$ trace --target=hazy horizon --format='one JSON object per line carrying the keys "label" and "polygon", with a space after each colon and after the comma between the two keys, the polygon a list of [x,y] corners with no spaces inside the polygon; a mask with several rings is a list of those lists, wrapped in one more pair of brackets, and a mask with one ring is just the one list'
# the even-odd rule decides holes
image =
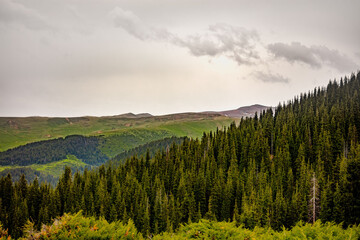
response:
{"label": "hazy horizon", "polygon": [[136,115],[145,114],[149,114],[155,117],[162,116],[178,114],[197,113],[215,112],[213,113],[229,111],[238,109],[238,108],[255,106],[256,105],[260,105],[266,107],[277,107],[275,106],[268,106],[260,104],[250,104],[252,105],[242,106],[233,109],[229,109],[211,110],[211,109],[200,111],[191,111],[177,112],[173,112],[161,114],[153,114],[150,112],[135,112],[137,113],[131,112],[120,113],[113,115],[93,115],[89,114],[85,115],[61,116],[56,116],[38,115],[18,116],[0,116],[1,119],[1,117],[10,118],[14,117],[15,118],[22,117],[29,118],[33,117],[48,118],[46,117],[55,118],[66,118],[87,117],[111,117],[121,115],[132,114]]}
{"label": "hazy horizon", "polygon": [[358,29],[360,1],[286,1],[282,0],[253,2],[229,0],[222,1],[188,0],[174,2],[170,1],[110,0],[100,1],[92,0],[86,1],[66,0],[62,1],[20,0],[2,0],[0,4],[0,77],[0,116],[18,117],[33,116],[61,117],[96,116],[109,116],[127,113],[149,113],[153,115],[162,115],[185,112],[223,111],[256,104],[275,106],[315,87],[323,87],[331,80],[347,76],[360,69],[360,29]]}

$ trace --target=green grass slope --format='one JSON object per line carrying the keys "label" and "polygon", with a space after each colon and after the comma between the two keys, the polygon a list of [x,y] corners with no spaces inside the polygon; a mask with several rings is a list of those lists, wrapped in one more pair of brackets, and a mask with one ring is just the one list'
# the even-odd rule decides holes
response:
{"label": "green grass slope", "polygon": [[69,167],[74,171],[79,170],[83,170],[86,168],[90,169],[92,166],[83,162],[72,155],[68,155],[67,158],[62,160],[45,164],[34,164],[26,166],[0,166],[0,176],[5,176],[10,172],[14,179],[16,181],[23,172],[26,178],[29,182],[33,181],[35,177],[38,177],[40,182],[45,181],[49,183],[56,184],[58,179],[63,172],[65,165]]}
{"label": "green grass slope", "polygon": [[175,121],[161,122],[156,122],[148,123],[143,126],[126,129],[122,129],[114,131],[104,132],[103,141],[101,145],[100,150],[109,157],[112,158],[118,154],[129,150],[141,145],[166,138],[173,137],[181,137],[186,136],[194,138],[200,138],[204,132],[213,131],[224,126],[228,126],[234,120],[226,117],[218,117],[220,118],[208,119],[199,119],[193,120],[183,119]]}
{"label": "green grass slope", "polygon": [[[174,136],[179,136],[200,137],[204,131],[216,130],[216,126],[220,128],[231,123],[234,119],[214,114],[183,113],[185,114],[177,114],[153,117],[133,118],[128,118],[120,116],[108,117],[89,117],[67,118],[29,117],[24,118],[4,117],[0,117],[0,151],[4,151],[18,146],[33,142],[74,135],[95,136],[104,135],[105,138],[109,136],[118,135],[122,137],[114,137],[121,143],[127,143],[122,145],[124,151],[130,149],[137,145],[167,137]],[[114,138],[106,142],[110,145],[102,149],[111,157],[121,152],[114,151],[113,143],[117,144]],[[133,140],[134,145],[123,140],[132,135],[137,140]],[[145,132],[146,138],[143,135]]]}
{"label": "green grass slope", "polygon": [[59,178],[62,173],[63,173],[63,169],[67,166],[73,169],[85,169],[86,167],[91,168],[91,166],[83,162],[72,155],[68,155],[66,159],[60,161],[54,162],[47,164],[35,164],[28,166],[30,168],[46,174],[54,176],[55,178]]}

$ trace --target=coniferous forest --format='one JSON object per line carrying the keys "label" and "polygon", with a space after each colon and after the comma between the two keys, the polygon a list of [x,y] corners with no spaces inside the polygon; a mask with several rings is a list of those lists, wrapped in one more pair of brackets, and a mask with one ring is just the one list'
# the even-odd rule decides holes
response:
{"label": "coniferous forest", "polygon": [[[26,181],[24,175],[14,184],[10,174],[0,179],[0,220],[3,229],[8,229],[8,234],[15,238],[21,237],[30,224],[35,229],[40,230],[43,224],[51,224],[54,219],[67,214],[76,214],[80,211],[85,218],[111,222],[120,221],[124,224],[133,224],[138,234],[145,237],[165,232],[170,233],[185,227],[181,224],[192,223],[226,222],[252,230],[257,226],[271,229],[277,231],[291,228],[301,222],[333,222],[346,228],[360,222],[360,72],[336,81],[330,81],[327,87],[317,88],[310,92],[301,94],[290,101],[250,118],[242,119],[238,125],[234,123],[227,127],[213,132],[204,133],[202,139],[192,139],[186,138],[179,144],[174,143],[153,155],[149,153],[139,156],[134,155],[121,164],[107,164],[95,169],[72,173],[69,167],[65,169],[56,187],[44,183],[40,184],[37,179],[30,183]],[[129,234],[125,230],[124,237]]]}

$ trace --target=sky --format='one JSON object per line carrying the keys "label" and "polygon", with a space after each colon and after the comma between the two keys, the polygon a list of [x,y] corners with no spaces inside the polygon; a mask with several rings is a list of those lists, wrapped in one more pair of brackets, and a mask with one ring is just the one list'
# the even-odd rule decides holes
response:
{"label": "sky", "polygon": [[258,0],[254,1],[236,0],[42,0],[0,0],[0,116],[105,116],[131,112],[159,115],[182,112],[219,111],[255,104],[274,106],[292,99],[296,95],[327,84],[329,80],[338,79],[360,70],[360,1],[356,0],[300,0]]}

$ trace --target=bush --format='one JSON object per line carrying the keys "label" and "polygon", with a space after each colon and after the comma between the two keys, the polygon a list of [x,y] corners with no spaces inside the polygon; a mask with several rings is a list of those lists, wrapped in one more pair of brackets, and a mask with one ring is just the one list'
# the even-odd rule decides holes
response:
{"label": "bush", "polygon": [[[302,239],[323,239],[348,240],[360,238],[360,226],[353,226],[346,229],[342,228],[341,224],[337,225],[329,222],[324,224],[319,220],[314,224],[300,222],[290,230],[283,228],[283,231],[275,231],[270,228],[255,227],[253,230],[247,229],[242,225],[237,227],[235,222],[220,222],[205,220],[203,219],[198,222],[180,226],[180,228],[174,233],[165,232],[158,235],[153,236],[153,240],[180,239],[215,239],[219,240],[226,239],[263,240],[270,240],[275,239],[279,240]],[[29,221],[25,227],[24,232],[25,236],[21,239],[94,239],[144,239],[142,235],[137,230],[131,218],[125,226],[122,222],[116,222],[108,223],[105,219],[101,218],[97,220],[95,217],[84,217],[81,211],[75,215],[67,214],[53,221],[51,226],[43,225],[40,231],[34,231],[34,224]],[[7,239],[8,236],[6,231],[2,230],[0,224],[0,239]]]}
{"label": "bush", "polygon": [[118,221],[116,222],[108,223],[105,219],[101,218],[97,220],[93,217],[84,217],[81,211],[75,215],[67,214],[55,220],[51,226],[43,225],[39,232],[34,231],[34,224],[30,222],[25,226],[24,233],[25,235],[23,239],[68,239],[142,239],[142,235],[138,233],[133,222],[131,220],[125,225]]}

